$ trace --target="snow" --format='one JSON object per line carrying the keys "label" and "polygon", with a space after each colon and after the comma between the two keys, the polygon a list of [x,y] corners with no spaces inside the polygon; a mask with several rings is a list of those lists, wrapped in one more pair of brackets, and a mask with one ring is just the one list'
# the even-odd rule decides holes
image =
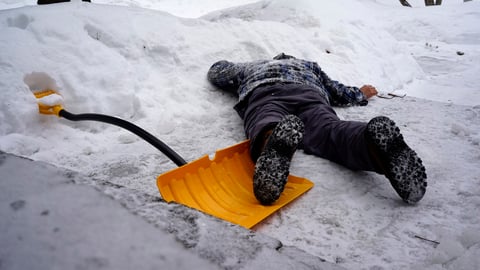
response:
{"label": "snow", "polygon": [[48,106],[52,106],[59,105],[63,104],[63,99],[61,95],[55,94],[51,94],[40,98],[37,98],[37,101],[41,104]]}
{"label": "snow", "polygon": [[[109,191],[117,201],[133,205],[129,210],[149,220],[154,219],[153,211],[140,210],[141,202],[124,201],[128,191],[159,197],[154,178],[159,174],[175,168],[174,164],[142,140],[117,127],[91,122],[75,122],[38,114],[34,92],[46,88],[56,89],[61,96],[47,102],[63,102],[65,108],[73,113],[92,112],[117,116],[135,123],[157,136],[188,161],[244,140],[242,122],[233,110],[235,98],[212,87],[204,77],[211,64],[218,60],[246,61],[271,57],[282,52],[318,62],[331,77],[350,85],[373,84],[381,91],[408,95],[404,98],[384,99],[373,98],[368,106],[337,109],[340,118],[365,121],[377,115],[387,115],[396,121],[408,142],[422,158],[427,168],[429,184],[425,198],[416,206],[404,206],[384,177],[372,173],[353,172],[327,161],[298,152],[293,160],[292,173],[312,180],[316,187],[253,229],[259,235],[266,235],[348,269],[478,269],[480,253],[480,116],[480,96],[478,92],[478,75],[480,71],[480,2],[447,1],[441,6],[424,8],[421,1],[409,1],[414,8],[401,7],[398,1],[377,0],[297,1],[204,1],[98,0],[92,4],[77,2],[35,7],[35,1],[3,1],[0,5],[0,77],[0,150],[78,172],[86,177],[126,188]],[[209,229],[203,228],[200,239],[194,251],[210,259],[223,252],[219,241],[211,241]],[[213,259],[224,268],[261,267],[258,260],[239,263]],[[187,246],[192,241],[187,224],[176,235]],[[212,223],[217,234],[228,234],[230,228],[221,223]]]}

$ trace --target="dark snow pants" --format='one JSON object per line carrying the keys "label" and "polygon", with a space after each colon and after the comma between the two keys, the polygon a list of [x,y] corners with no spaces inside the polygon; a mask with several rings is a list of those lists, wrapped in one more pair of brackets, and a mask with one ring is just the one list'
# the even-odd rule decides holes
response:
{"label": "dark snow pants", "polygon": [[364,133],[367,123],[352,121],[344,121],[339,119],[335,112],[322,95],[315,89],[304,85],[292,84],[275,84],[260,87],[254,90],[244,104],[244,126],[247,138],[251,139],[251,156],[254,161],[259,157],[264,132],[274,127],[285,115],[294,114],[302,120],[305,126],[305,131],[303,141],[298,147],[307,153],[330,160],[353,170],[377,171],[369,154]]}

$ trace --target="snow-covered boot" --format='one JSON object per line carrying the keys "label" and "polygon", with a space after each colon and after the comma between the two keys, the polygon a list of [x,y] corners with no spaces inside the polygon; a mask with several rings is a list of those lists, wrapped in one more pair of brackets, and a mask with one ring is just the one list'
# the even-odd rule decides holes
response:
{"label": "snow-covered boot", "polygon": [[257,161],[253,178],[253,185],[254,193],[258,201],[264,205],[269,205],[275,202],[280,196],[283,191],[287,181],[291,159],[303,137],[304,129],[304,124],[297,116],[291,115],[287,115],[276,125],[268,139],[265,147]]}
{"label": "snow-covered boot", "polygon": [[427,184],[426,180],[427,176],[421,159],[417,156],[416,152],[409,147],[404,140],[402,135],[399,129],[393,121],[387,117],[383,116],[373,118],[367,125],[366,136],[373,157],[383,171],[395,190],[404,201],[411,204],[418,202],[422,199],[426,191]]}

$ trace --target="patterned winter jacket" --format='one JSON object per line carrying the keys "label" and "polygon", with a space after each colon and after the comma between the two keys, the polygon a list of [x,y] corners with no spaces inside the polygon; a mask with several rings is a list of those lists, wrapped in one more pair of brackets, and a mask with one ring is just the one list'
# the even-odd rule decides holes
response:
{"label": "patterned winter jacket", "polygon": [[236,107],[255,89],[262,85],[276,83],[291,83],[307,85],[317,89],[326,99],[331,105],[336,106],[361,105],[362,106],[367,105],[368,102],[364,94],[356,87],[346,86],[334,80],[331,80],[321,69],[317,63],[299,59],[293,57],[282,53],[278,55],[272,60],[265,60],[243,63],[234,63],[223,60],[214,63],[209,70],[207,76],[209,81],[214,85],[224,90],[237,94],[239,98],[239,103]]}

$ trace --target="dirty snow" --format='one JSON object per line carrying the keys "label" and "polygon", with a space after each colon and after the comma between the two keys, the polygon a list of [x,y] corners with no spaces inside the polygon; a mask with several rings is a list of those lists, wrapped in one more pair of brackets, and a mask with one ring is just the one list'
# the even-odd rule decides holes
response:
{"label": "dirty snow", "polygon": [[[154,177],[176,166],[152,147],[124,130],[103,124],[87,122],[74,123],[51,116],[38,115],[33,91],[54,87],[62,96],[65,108],[73,113],[92,112],[114,115],[136,123],[164,141],[188,161],[243,140],[242,122],[232,109],[236,99],[212,87],[205,79],[205,74],[212,63],[218,60],[246,61],[271,57],[281,52],[317,61],[331,77],[351,85],[373,84],[381,91],[408,95],[404,98],[386,99],[373,98],[368,106],[338,109],[340,118],[365,121],[377,115],[387,115],[397,122],[409,143],[422,158],[427,168],[429,184],[425,198],[416,206],[404,206],[384,177],[371,173],[353,172],[327,161],[298,152],[293,160],[292,173],[311,179],[317,185],[302,197],[256,227],[255,231],[278,239],[285,245],[297,247],[311,254],[350,269],[478,269],[480,254],[480,102],[478,78],[480,70],[480,1],[450,1],[439,7],[423,7],[420,1],[410,1],[415,8],[402,8],[397,2],[384,0],[288,1],[152,1],[101,1],[91,4],[76,2],[38,7],[30,1],[4,1],[0,5],[0,87],[0,150],[72,170],[99,181],[105,181],[151,196],[159,196]],[[149,211],[139,211],[141,215],[150,219]],[[126,195],[114,192],[118,198]],[[219,225],[212,230],[225,229]]]}

